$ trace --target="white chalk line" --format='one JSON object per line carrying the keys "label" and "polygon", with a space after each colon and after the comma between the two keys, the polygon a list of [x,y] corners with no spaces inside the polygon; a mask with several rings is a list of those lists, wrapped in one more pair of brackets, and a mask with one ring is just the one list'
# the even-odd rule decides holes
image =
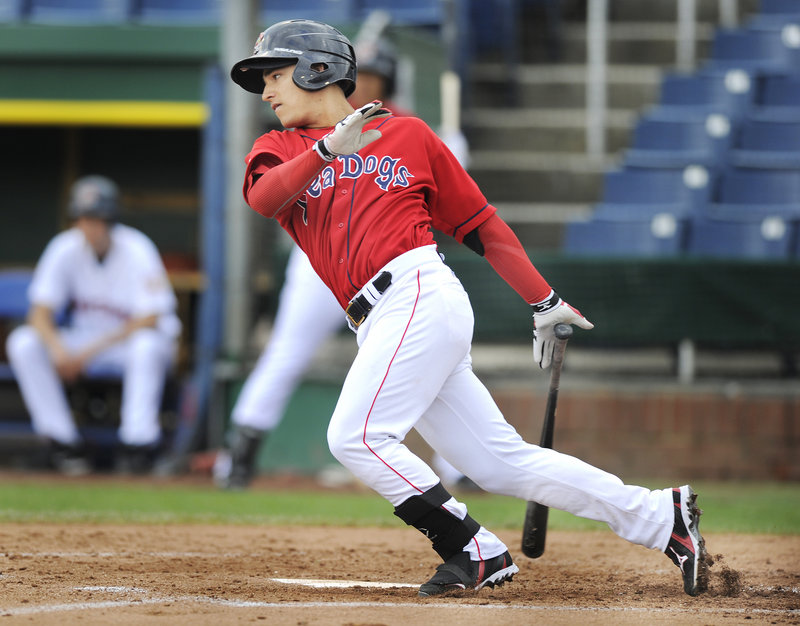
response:
{"label": "white chalk line", "polygon": [[[372,608],[417,608],[489,610],[510,610],[534,612],[621,613],[672,614],[676,613],[731,614],[782,616],[800,616],[800,609],[760,609],[725,607],[685,607],[663,608],[627,607],[596,607],[505,604],[464,604],[421,601],[413,602],[328,602],[322,601],[300,602],[272,602],[229,600],[204,596],[190,595],[164,596],[154,595],[138,597],[134,600],[119,600],[91,601],[22,607],[0,608],[0,616],[28,615],[71,611],[116,608],[127,608],[146,605],[183,603],[207,604],[231,608],[290,609],[329,608],[333,609]],[[139,587],[107,586],[92,586],[88,587],[75,587],[75,591],[101,592],[125,594],[130,593],[141,595],[149,592]],[[402,582],[389,585],[394,586],[403,586]],[[358,586],[358,583],[349,582],[350,586]]]}
{"label": "white chalk line", "polygon": [[415,588],[419,586],[418,584],[406,583],[377,582],[367,581],[353,581],[322,579],[299,579],[273,578],[268,580],[275,582],[286,584],[292,584],[317,588],[353,588],[357,587],[376,588]]}
{"label": "white chalk line", "polygon": [[107,558],[120,557],[124,558],[131,557],[140,557],[144,556],[166,558],[225,558],[264,557],[264,553],[221,553],[156,551],[144,552],[140,551],[122,552],[99,551],[95,552],[80,552],[52,551],[50,552],[31,552],[9,553],[0,553],[0,557],[13,558],[30,558],[45,557],[68,558],[85,558],[100,557]]}

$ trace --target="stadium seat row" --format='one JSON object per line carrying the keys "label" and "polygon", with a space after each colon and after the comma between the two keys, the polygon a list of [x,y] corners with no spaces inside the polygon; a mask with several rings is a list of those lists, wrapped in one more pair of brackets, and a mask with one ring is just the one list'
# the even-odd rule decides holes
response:
{"label": "stadium seat row", "polygon": [[678,214],[667,211],[623,219],[605,216],[597,216],[588,221],[568,223],[563,247],[566,253],[575,256],[636,258],[671,257],[683,255],[732,259],[800,261],[800,214],[783,215],[779,212],[772,214],[752,215],[741,212],[727,212],[723,215],[716,211],[710,211],[703,214]]}
{"label": "stadium seat row", "polygon": [[590,220],[568,223],[563,246],[568,254],[634,257],[672,256],[683,254],[728,258],[800,260],[800,0],[762,0],[761,11],[740,28],[716,30],[710,59],[694,73],[667,73],[662,81],[657,104],[638,118],[620,169],[606,173],[602,195]]}
{"label": "stadium seat row", "polygon": [[[0,0],[0,23],[27,22],[42,24],[106,24],[130,22],[185,25],[218,24],[221,20],[224,0]],[[426,0],[405,0],[398,2],[391,0],[261,0],[260,16],[265,23],[297,18],[307,18],[339,24],[362,22],[372,11],[380,9],[389,12],[395,24],[439,25],[442,19],[442,2]]]}
{"label": "stadium seat row", "polygon": [[799,259],[800,252],[800,170],[774,170],[755,168],[729,168],[719,174],[697,164],[683,168],[626,168],[606,173],[602,201],[595,205],[591,220],[567,223],[564,246],[566,252],[573,255],[614,256],[673,256],[682,254],[751,259]]}

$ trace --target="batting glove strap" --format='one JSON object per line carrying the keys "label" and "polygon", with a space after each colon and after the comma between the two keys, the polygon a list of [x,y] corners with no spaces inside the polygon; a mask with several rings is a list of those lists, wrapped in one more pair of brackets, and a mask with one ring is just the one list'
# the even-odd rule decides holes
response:
{"label": "batting glove strap", "polygon": [[551,289],[550,293],[547,298],[537,303],[532,303],[533,315],[546,313],[556,308],[562,301],[561,299],[555,291]]}
{"label": "batting glove strap", "polygon": [[326,137],[314,143],[313,147],[314,151],[324,160],[327,162],[331,162],[334,161],[337,155],[330,151],[325,142]]}

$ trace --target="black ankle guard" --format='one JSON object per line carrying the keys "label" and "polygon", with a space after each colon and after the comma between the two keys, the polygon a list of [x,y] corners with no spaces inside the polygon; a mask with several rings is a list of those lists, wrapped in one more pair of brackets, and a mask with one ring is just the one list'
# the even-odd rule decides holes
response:
{"label": "black ankle guard", "polygon": [[445,510],[442,505],[452,497],[440,483],[420,495],[411,497],[395,508],[394,514],[407,524],[415,527],[432,541],[432,547],[445,561],[462,551],[479,529],[480,525],[468,515],[462,520]]}

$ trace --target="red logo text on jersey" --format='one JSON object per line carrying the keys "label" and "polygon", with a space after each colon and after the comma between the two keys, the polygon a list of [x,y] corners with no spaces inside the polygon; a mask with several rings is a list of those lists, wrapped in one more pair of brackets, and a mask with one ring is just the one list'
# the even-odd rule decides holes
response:
{"label": "red logo text on jersey", "polygon": [[[405,166],[400,165],[400,158],[393,158],[389,156],[378,157],[374,155],[369,155],[365,158],[357,154],[338,156],[337,160],[342,163],[342,169],[338,176],[341,179],[357,179],[365,175],[374,175],[373,182],[385,192],[391,187],[408,187],[410,178],[414,177]],[[315,198],[321,197],[322,191],[335,185],[337,174],[333,166],[326,166],[305,193]]]}

